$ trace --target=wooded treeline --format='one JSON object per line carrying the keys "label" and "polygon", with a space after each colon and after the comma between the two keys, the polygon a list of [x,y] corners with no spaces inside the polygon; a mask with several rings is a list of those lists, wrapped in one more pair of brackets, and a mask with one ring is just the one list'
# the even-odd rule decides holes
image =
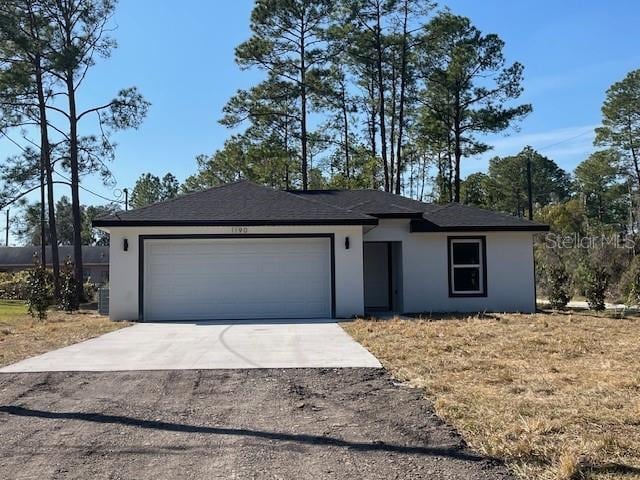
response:
{"label": "wooded treeline", "polygon": [[483,134],[505,131],[532,109],[530,105],[516,103],[522,91],[523,65],[507,62],[503,54],[504,42],[495,34],[483,34],[467,19],[424,0],[257,0],[251,16],[251,37],[235,49],[238,66],[264,71],[264,80],[246,90],[239,90],[225,105],[221,123],[241,132],[234,134],[214,156],[198,158],[199,173],[186,181],[186,189],[192,190],[245,178],[283,189],[339,187],[344,188],[378,188],[423,199],[431,193],[431,176],[437,171],[436,198],[459,202],[462,159],[490,149],[480,139]]}
{"label": "wooded treeline", "polygon": [[465,203],[524,217],[528,202],[527,166],[531,166],[534,219],[550,225],[551,233],[540,237],[536,245],[538,293],[546,296],[554,307],[564,307],[572,297],[585,297],[591,309],[605,309],[605,300],[637,307],[640,303],[640,239],[639,231],[640,177],[638,168],[640,140],[640,70],[634,70],[608,88],[602,108],[602,125],[595,130],[594,151],[571,172],[564,172],[554,161],[527,147],[517,155],[490,160],[488,171],[471,174],[463,182],[461,199]]}
{"label": "wooded treeline", "polygon": [[[491,159],[488,169],[462,178],[462,164],[491,149],[489,134],[511,132],[533,108],[521,101],[524,65],[506,60],[499,35],[480,31],[469,19],[426,0],[257,0],[250,18],[250,37],[235,49],[238,67],[262,71],[262,80],[230,97],[219,119],[232,132],[219,151],[196,158],[196,172],[180,184],[171,171],[162,177],[149,173],[142,175],[131,192],[130,205],[134,208],[243,178],[281,189],[374,188],[433,202],[461,202],[526,217],[530,199],[535,219],[551,224],[555,234],[634,236],[638,230],[638,193],[640,189],[640,70],[633,71],[609,88],[602,109],[602,124],[596,131],[596,149],[572,172],[563,171],[550,157],[525,145],[519,154]],[[135,88],[125,88],[88,108],[78,109],[85,79],[97,60],[107,58],[116,45],[108,25],[116,7],[115,0],[11,0],[0,3],[0,135],[15,145],[19,153],[3,162],[0,172],[0,208],[21,203],[24,212],[16,232],[23,241],[52,245],[56,293],[59,278],[57,244],[76,245],[76,276],[82,278],[81,243],[106,243],[108,239],[90,228],[91,217],[119,208],[118,204],[96,207],[80,204],[81,177],[100,174],[107,185],[113,181],[108,163],[116,156],[111,136],[116,130],[139,127],[150,105]],[[594,255],[545,249],[541,285],[559,291],[549,279],[567,277],[566,272],[597,271],[583,262],[597,263]],[[636,248],[600,254],[600,258],[617,258],[607,275],[620,280],[628,263],[636,258]],[[33,190],[40,193],[39,202],[23,204]],[[57,188],[68,189],[69,197],[58,198]],[[637,264],[638,289],[640,293],[640,268]]]}
{"label": "wooded treeline", "polygon": [[[551,226],[552,233],[537,250],[540,268],[539,282],[543,290],[557,306],[562,306],[574,295],[585,296],[591,308],[603,309],[606,301],[622,302],[635,307],[640,306],[640,208],[640,168],[640,70],[634,70],[608,88],[602,107],[602,125],[595,130],[595,151],[574,170],[572,194],[539,208],[538,218]],[[568,245],[557,242],[557,238],[570,240]]]}
{"label": "wooded treeline", "polygon": [[70,211],[72,220],[71,243],[74,247],[76,295],[82,297],[83,264],[81,247],[86,226],[80,201],[81,176],[99,173],[107,183],[111,176],[108,163],[115,156],[110,134],[117,130],[137,127],[145,116],[149,105],[135,88],[121,89],[113,98],[86,108],[80,100],[86,76],[99,58],[107,58],[116,46],[108,24],[116,7],[114,0],[8,0],[0,3],[0,134],[13,144],[19,153],[4,161],[0,170],[0,206],[5,207],[24,200],[29,193],[39,189],[39,237],[43,246],[40,259],[43,264],[46,256],[45,243],[52,245],[54,297],[60,299],[60,261],[57,247],[59,243],[58,221],[62,212],[56,210],[54,189],[56,185],[66,185],[71,193]]}
{"label": "wooded treeline", "polygon": [[487,172],[480,172],[469,175],[463,182],[461,200],[465,203],[506,212],[518,216],[524,216],[528,201],[526,164],[531,163],[534,213],[536,218],[551,225],[552,231],[559,233],[572,233],[582,235],[604,232],[611,232],[623,235],[635,235],[639,232],[640,178],[640,70],[633,70],[608,89],[601,109],[602,115],[601,125],[595,129],[594,151],[571,172],[564,171],[551,159],[527,146],[517,155],[502,158],[496,157],[490,160]]}

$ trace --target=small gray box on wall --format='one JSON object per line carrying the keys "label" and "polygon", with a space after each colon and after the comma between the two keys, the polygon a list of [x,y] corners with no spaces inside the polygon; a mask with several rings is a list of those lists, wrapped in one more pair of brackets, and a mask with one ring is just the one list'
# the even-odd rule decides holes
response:
{"label": "small gray box on wall", "polygon": [[100,288],[98,292],[99,293],[98,298],[98,313],[102,315],[109,315],[109,288]]}

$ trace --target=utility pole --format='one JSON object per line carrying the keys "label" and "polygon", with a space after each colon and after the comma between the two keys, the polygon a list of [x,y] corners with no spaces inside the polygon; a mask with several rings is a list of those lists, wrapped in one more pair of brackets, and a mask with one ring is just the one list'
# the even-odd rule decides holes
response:
{"label": "utility pole", "polygon": [[529,220],[533,220],[533,207],[532,188],[531,155],[530,149],[527,153],[527,177],[528,199],[528,216]]}
{"label": "utility pole", "polygon": [[6,213],[6,223],[5,242],[5,246],[9,247],[9,231],[10,215],[9,208],[7,208]]}

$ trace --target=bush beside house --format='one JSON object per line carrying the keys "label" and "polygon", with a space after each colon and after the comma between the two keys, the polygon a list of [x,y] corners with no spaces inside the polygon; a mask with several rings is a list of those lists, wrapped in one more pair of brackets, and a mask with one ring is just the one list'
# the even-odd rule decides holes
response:
{"label": "bush beside house", "polygon": [[18,272],[0,272],[0,299],[7,300],[26,300],[27,296],[26,292],[28,271],[20,271]]}
{"label": "bush beside house", "polygon": [[[595,245],[588,248],[555,248],[546,243],[543,236],[536,242],[536,280],[538,291],[544,295],[553,308],[561,308],[572,299],[586,299],[590,309],[597,310],[604,309],[605,302],[622,303],[634,307],[640,305],[640,252],[634,248],[613,244]],[[638,246],[640,250],[640,242],[635,242]]]}
{"label": "bush beside house", "polygon": [[[45,302],[47,308],[53,305],[54,301],[52,288],[53,282],[51,270],[44,268],[36,259],[31,269],[13,272],[0,272],[0,300],[21,300],[25,301],[34,315],[40,317]],[[76,283],[73,271],[73,262],[66,257],[61,269],[62,285],[61,298],[58,306],[63,310],[71,312],[78,309],[79,303],[74,297],[75,292],[73,288]],[[96,301],[98,285],[89,281],[83,284],[84,296],[83,301],[90,302]]]}
{"label": "bush beside house", "polygon": [[34,258],[34,266],[27,272],[26,285],[27,306],[30,314],[35,318],[41,320],[45,320],[47,316],[47,311],[52,302],[52,296],[51,291],[52,284],[50,274],[35,256]]}

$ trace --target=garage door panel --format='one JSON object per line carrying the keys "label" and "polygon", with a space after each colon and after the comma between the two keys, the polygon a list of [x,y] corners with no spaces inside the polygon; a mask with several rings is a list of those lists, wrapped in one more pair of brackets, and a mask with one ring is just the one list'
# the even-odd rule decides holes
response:
{"label": "garage door panel", "polygon": [[331,315],[331,273],[330,240],[326,238],[289,238],[255,239],[145,240],[144,316],[146,320],[277,318],[327,317]]}
{"label": "garage door panel", "polygon": [[[240,289],[233,282],[207,282],[206,278],[199,282],[194,282],[194,285],[183,285],[178,280],[173,286],[159,285],[152,283],[148,286],[149,290],[154,290],[153,296],[165,296],[190,298],[192,302],[197,302],[199,297],[204,298],[203,302],[224,302],[230,298],[234,299],[233,303],[237,303],[236,298],[243,295],[245,303],[257,302],[261,303],[272,302],[274,298],[280,298],[282,293],[282,286],[273,283],[273,277],[265,276],[261,279],[259,275],[251,278],[247,278],[247,282],[252,282],[253,286],[262,279],[263,285],[258,289]],[[323,282],[309,282],[300,275],[298,282],[290,285],[287,294],[287,303],[293,304],[302,303],[308,303],[317,296],[317,292],[324,288]],[[302,298],[300,302],[296,301],[296,297]],[[250,301],[247,297],[251,297]]]}
{"label": "garage door panel", "polygon": [[154,251],[154,255],[162,255],[160,259],[154,261],[154,272],[161,274],[185,275],[204,274],[210,274],[213,262],[218,275],[233,274],[255,274],[256,272],[271,273],[284,271],[290,273],[303,273],[307,271],[306,264],[319,265],[326,260],[326,253],[303,255],[282,255],[266,258],[257,254],[253,255],[238,255],[234,257],[220,257],[213,255],[199,255],[195,256],[181,255],[175,255],[160,253]]}
{"label": "garage door panel", "polygon": [[[282,286],[270,276],[258,276],[247,277],[246,281],[254,285],[261,282],[260,288],[252,289],[242,289],[234,281],[240,281],[242,277],[237,277],[226,282],[221,281],[211,282],[204,278],[199,281],[187,278],[182,281],[178,278],[174,278],[174,284],[170,286],[163,284],[151,283],[146,287],[150,290],[154,290],[153,295],[159,294],[170,295],[188,295],[192,293],[194,297],[202,297],[202,294],[207,294],[218,299],[232,298],[243,292],[249,292],[252,299],[259,301],[267,301],[273,299],[277,294],[282,293]],[[297,284],[293,282],[288,286],[287,299],[291,302],[295,302],[296,297],[302,297],[302,301],[311,301],[317,294],[319,290],[324,290],[324,282],[307,280],[308,276],[292,276],[287,280],[291,281],[298,277]],[[252,301],[245,297],[244,301]],[[193,285],[187,285],[192,281]]]}

